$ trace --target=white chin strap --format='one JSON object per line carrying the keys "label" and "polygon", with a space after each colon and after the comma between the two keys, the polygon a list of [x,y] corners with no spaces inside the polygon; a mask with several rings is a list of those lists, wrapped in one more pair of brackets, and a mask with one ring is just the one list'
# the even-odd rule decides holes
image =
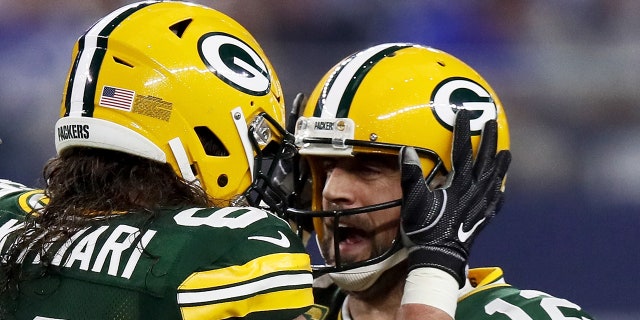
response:
{"label": "white chin strap", "polygon": [[249,139],[247,121],[245,117],[241,107],[235,107],[231,112],[231,116],[234,122],[239,137],[242,143],[245,153],[247,162],[251,175],[252,183],[254,179],[254,165],[253,148],[251,143]]}
{"label": "white chin strap", "polygon": [[179,137],[175,137],[169,141],[169,145],[172,152],[176,160],[179,169],[183,178],[184,179],[189,182],[193,182],[198,185],[200,185],[200,181],[196,178],[192,171],[190,166],[190,162],[185,149]]}
{"label": "white chin strap", "polygon": [[406,248],[403,248],[384,260],[375,264],[360,267],[344,271],[328,274],[338,286],[343,290],[355,292],[366,290],[372,286],[376,282],[383,272],[388,270],[406,259],[408,255]]}

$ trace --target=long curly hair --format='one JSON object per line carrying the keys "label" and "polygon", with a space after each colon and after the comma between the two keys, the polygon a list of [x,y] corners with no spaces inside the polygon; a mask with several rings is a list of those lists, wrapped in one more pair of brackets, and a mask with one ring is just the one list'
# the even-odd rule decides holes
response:
{"label": "long curly hair", "polygon": [[[45,185],[44,192],[49,201],[45,206],[30,213],[26,217],[24,228],[11,239],[12,246],[0,258],[0,316],[10,313],[8,308],[15,302],[21,280],[44,275],[47,271],[54,271],[50,263],[54,257],[46,249],[51,243],[69,240],[78,231],[85,228],[98,217],[105,217],[133,212],[148,215],[147,223],[151,222],[159,209],[164,208],[188,206],[193,207],[206,207],[215,205],[216,201],[207,195],[205,191],[196,184],[188,182],[176,175],[171,165],[115,151],[89,148],[72,148],[64,151],[60,156],[48,161],[43,170]],[[40,263],[39,274],[24,275],[20,261],[25,251],[40,255]]]}

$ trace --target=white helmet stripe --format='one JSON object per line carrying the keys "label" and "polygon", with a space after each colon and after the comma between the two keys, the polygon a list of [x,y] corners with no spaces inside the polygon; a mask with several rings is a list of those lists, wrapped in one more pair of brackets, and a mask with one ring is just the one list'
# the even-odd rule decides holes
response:
{"label": "white helmet stripe", "polygon": [[[96,77],[97,73],[92,72],[92,64],[96,55],[96,49],[101,46],[98,42],[105,41],[104,47],[106,44],[106,39],[111,31],[124,19],[140,9],[154,2],[148,1],[131,4],[123,7],[106,16],[90,28],[83,36],[80,42],[83,47],[79,48],[79,55],[76,59],[76,64],[73,71],[74,75],[69,78],[74,79],[70,84],[71,88],[67,95],[67,110],[68,116],[74,117],[89,116],[93,113],[89,110],[85,110],[85,101],[86,91],[90,90],[95,93]],[[86,107],[93,109],[93,101],[90,101]],[[91,100],[93,100],[93,94],[91,94]]]}
{"label": "white helmet stripe", "polygon": [[375,46],[351,56],[344,61],[340,68],[336,70],[337,74],[334,81],[329,81],[323,90],[324,91],[320,98],[324,100],[322,104],[322,112],[320,117],[325,118],[335,118],[337,114],[340,103],[355,76],[363,70],[369,64],[373,57],[392,47],[405,47],[409,44],[403,43],[386,43]]}

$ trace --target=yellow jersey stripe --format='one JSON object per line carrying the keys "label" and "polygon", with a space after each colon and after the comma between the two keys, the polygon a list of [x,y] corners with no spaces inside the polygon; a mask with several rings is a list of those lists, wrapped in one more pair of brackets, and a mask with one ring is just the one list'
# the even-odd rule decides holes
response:
{"label": "yellow jersey stripe", "polygon": [[295,288],[306,287],[310,288],[313,280],[311,273],[306,273],[302,274],[282,274],[246,283],[220,288],[214,288],[207,290],[201,291],[179,292],[177,296],[179,305],[191,305],[198,304],[217,303],[229,300],[238,300],[248,296],[281,288],[285,289],[294,287]]}
{"label": "yellow jersey stripe", "polygon": [[197,272],[193,274],[183,282],[179,288],[179,291],[200,290],[232,285],[253,280],[272,273],[280,273],[288,271],[295,272],[304,272],[310,274],[310,257],[305,253],[277,253],[259,257],[243,265],[237,265],[219,269]]}
{"label": "yellow jersey stripe", "polygon": [[468,278],[476,283],[475,288],[461,295],[458,299],[458,301],[462,301],[470,296],[479,292],[497,287],[510,286],[510,285],[504,282],[503,273],[502,269],[498,267],[485,267],[483,268],[474,268],[469,270]]}
{"label": "yellow jersey stripe", "polygon": [[308,255],[304,253],[277,253],[259,257],[243,265],[224,268],[194,273],[180,286],[177,296],[178,303],[185,319],[200,319],[206,316],[218,318],[243,317],[251,313],[266,311],[301,309],[300,314],[313,303],[312,283],[313,279],[310,268],[310,260]]}
{"label": "yellow jersey stripe", "polygon": [[311,286],[299,289],[270,292],[249,297],[245,299],[214,304],[188,307],[182,307],[181,311],[185,320],[192,319],[224,319],[234,317],[244,317],[250,313],[274,310],[285,310],[300,309],[300,313],[304,312],[303,308],[307,308],[313,304],[313,298]]}

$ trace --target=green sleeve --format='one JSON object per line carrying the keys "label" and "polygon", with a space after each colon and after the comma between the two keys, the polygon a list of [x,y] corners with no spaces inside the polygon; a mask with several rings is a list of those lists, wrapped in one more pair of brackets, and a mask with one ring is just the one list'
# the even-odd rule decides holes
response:
{"label": "green sleeve", "polygon": [[557,298],[543,292],[532,290],[520,290],[505,284],[501,284],[482,290],[478,290],[459,301],[455,319],[478,320],[586,320],[594,318],[582,310],[580,306],[565,299]]}

